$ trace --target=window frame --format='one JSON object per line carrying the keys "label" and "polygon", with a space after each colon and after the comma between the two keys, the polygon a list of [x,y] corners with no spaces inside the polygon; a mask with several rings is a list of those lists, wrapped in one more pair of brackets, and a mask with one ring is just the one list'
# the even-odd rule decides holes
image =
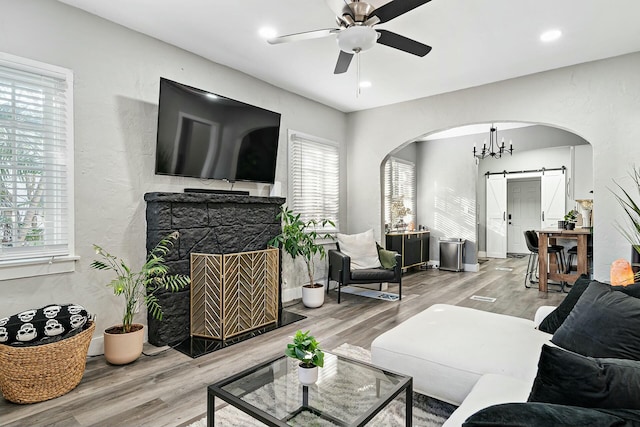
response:
{"label": "window frame", "polygon": [[65,107],[68,113],[66,118],[65,129],[66,138],[65,142],[66,146],[61,152],[65,160],[66,174],[66,198],[65,206],[62,210],[66,211],[63,220],[66,225],[66,250],[27,256],[11,258],[0,260],[0,280],[4,280],[55,274],[75,271],[75,262],[80,258],[75,255],[74,216],[74,126],[73,91],[74,81],[73,70],[9,54],[0,52],[0,65],[22,71],[26,71],[43,76],[56,78],[64,80],[67,86],[64,93],[65,101]]}
{"label": "window frame", "polygon": [[335,227],[331,226],[319,228],[317,229],[318,233],[335,235],[340,232],[340,213],[341,209],[340,202],[341,151],[340,153],[340,145],[336,142],[332,141],[289,129],[288,132],[288,192],[287,206],[293,211],[298,213],[295,208],[297,204],[295,193],[296,180],[301,178],[296,176],[295,167],[295,158],[293,153],[294,149],[295,140],[298,139],[306,143],[315,144],[324,148],[328,148],[335,152],[335,163],[336,171],[335,176],[326,175],[325,177],[336,181],[332,183],[336,190],[335,199],[335,218],[330,218],[320,212],[313,217],[302,214],[302,220],[315,219],[329,219],[335,222]]}

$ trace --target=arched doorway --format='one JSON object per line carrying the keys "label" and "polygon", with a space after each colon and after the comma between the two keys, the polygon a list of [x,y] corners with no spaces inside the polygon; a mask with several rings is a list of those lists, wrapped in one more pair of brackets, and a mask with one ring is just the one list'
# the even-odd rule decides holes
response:
{"label": "arched doorway", "polygon": [[[478,267],[478,257],[487,257],[487,173],[512,172],[513,183],[522,171],[565,168],[566,180],[561,187],[565,193],[563,209],[580,208],[574,200],[592,198],[590,192],[593,188],[593,163],[591,147],[586,140],[570,132],[550,126],[530,123],[495,123],[500,141],[504,137],[507,148],[511,139],[514,150],[512,155],[505,155],[499,159],[477,159],[473,154],[474,144],[481,147],[484,139],[488,139],[491,123],[463,126],[422,136],[392,151],[382,163],[381,174],[389,157],[412,157],[416,164],[416,224],[422,224],[431,230],[431,261],[438,262],[438,237],[457,237],[466,239],[464,266],[466,270],[473,271]],[[503,232],[506,250],[509,234],[505,200],[505,226]],[[382,215],[384,219],[384,179],[382,179]],[[512,235],[520,234],[512,227]]]}

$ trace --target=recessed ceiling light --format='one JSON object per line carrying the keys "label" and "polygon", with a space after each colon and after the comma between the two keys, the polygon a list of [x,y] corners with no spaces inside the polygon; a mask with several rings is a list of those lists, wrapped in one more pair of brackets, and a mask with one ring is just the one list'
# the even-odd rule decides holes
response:
{"label": "recessed ceiling light", "polygon": [[545,42],[549,42],[554,41],[561,37],[562,33],[560,30],[556,29],[552,30],[550,30],[545,32],[541,34],[540,39],[541,41]]}
{"label": "recessed ceiling light", "polygon": [[269,39],[277,36],[277,32],[274,28],[270,27],[261,27],[258,32],[260,36],[261,37],[265,39]]}
{"label": "recessed ceiling light", "polygon": [[372,83],[369,81],[362,81],[359,83],[359,87],[362,88],[368,88],[372,86]]}

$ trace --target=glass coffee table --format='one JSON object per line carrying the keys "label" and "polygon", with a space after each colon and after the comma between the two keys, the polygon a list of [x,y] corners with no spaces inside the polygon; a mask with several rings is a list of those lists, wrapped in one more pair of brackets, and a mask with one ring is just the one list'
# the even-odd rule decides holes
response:
{"label": "glass coffee table", "polygon": [[314,385],[304,386],[298,382],[298,361],[282,356],[251,368],[208,387],[207,426],[214,427],[215,397],[221,399],[263,424],[276,427],[314,425],[321,426],[364,426],[404,391],[405,393],[405,423],[407,427],[412,426],[412,377],[406,376],[378,368],[370,364],[325,352],[325,360],[324,367],[319,369],[318,381]]}

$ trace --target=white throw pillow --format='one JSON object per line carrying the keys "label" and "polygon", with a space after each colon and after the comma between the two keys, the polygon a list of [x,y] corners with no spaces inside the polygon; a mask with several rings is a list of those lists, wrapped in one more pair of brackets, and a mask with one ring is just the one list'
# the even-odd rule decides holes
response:
{"label": "white throw pillow", "polygon": [[373,233],[373,228],[362,233],[350,235],[337,233],[337,238],[340,251],[351,258],[351,269],[365,269],[381,267],[375,240]]}

